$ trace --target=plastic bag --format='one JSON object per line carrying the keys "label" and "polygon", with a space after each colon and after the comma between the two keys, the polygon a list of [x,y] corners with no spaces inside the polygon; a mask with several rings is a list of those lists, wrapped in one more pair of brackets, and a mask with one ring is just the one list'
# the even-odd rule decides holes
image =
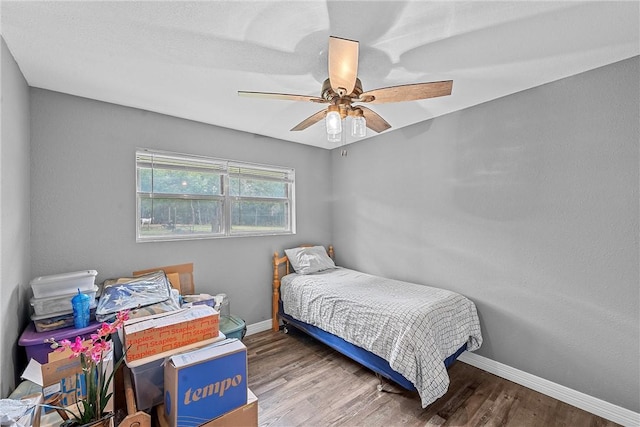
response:
{"label": "plastic bag", "polygon": [[172,297],[170,284],[163,270],[151,273],[136,277],[105,281],[101,296],[100,296],[96,311],[96,319],[100,321],[105,321],[114,317],[117,312],[128,309],[131,310],[156,304],[163,303],[164,311],[169,311],[169,309],[179,309]]}
{"label": "plastic bag", "polygon": [[33,423],[34,419],[36,415],[35,411],[39,409],[38,404],[42,402],[42,394],[38,393],[37,395],[27,396],[21,400],[11,399],[0,399],[0,425],[4,426],[19,427],[30,427]]}

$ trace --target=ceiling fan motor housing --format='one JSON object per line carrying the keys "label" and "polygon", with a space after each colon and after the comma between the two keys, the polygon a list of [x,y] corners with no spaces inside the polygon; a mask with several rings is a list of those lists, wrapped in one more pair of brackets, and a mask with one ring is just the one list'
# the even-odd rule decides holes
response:
{"label": "ceiling fan motor housing", "polygon": [[331,86],[329,78],[325,80],[322,86],[321,94],[320,96],[324,99],[331,102],[336,98],[346,98],[350,100],[358,99],[363,92],[362,85],[360,79],[356,78],[356,82],[353,90],[351,94],[347,94],[342,96],[335,92]]}
{"label": "ceiling fan motor housing", "polygon": [[335,92],[330,83],[330,79],[326,79],[323,84],[321,93],[321,97],[329,102],[333,105],[339,107],[339,110],[342,120],[348,115],[352,115],[350,113],[353,109],[351,105],[353,101],[359,100],[360,95],[363,93],[361,81],[357,79],[352,93],[342,96]]}

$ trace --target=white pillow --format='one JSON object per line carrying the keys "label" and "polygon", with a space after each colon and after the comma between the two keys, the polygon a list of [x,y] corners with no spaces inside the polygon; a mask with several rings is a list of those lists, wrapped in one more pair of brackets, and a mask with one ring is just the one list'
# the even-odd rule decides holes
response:
{"label": "white pillow", "polygon": [[329,269],[336,268],[334,261],[329,257],[324,247],[322,246],[314,246],[312,247],[301,247],[289,249],[286,249],[285,252],[295,272],[302,274],[308,274],[318,272]]}

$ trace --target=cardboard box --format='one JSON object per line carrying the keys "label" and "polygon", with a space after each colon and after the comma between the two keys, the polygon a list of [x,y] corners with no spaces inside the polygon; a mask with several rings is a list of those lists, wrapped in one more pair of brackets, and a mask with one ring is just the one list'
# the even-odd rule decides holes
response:
{"label": "cardboard box", "polygon": [[[249,388],[247,391],[247,403],[240,407],[203,424],[199,427],[258,427],[258,399]],[[163,403],[157,407],[157,414],[160,427],[168,427],[169,424],[166,417]]]}
{"label": "cardboard box", "polygon": [[123,328],[124,348],[127,348],[126,359],[129,362],[144,358],[217,337],[219,333],[219,313],[214,309],[204,304],[166,313],[127,320]]}
{"label": "cardboard box", "polygon": [[228,339],[198,349],[172,356],[165,365],[164,377],[165,387],[165,416],[170,426],[197,426],[210,421],[228,412],[247,404],[247,349],[240,340]]}
{"label": "cardboard box", "polygon": [[258,427],[258,398],[249,390],[246,404],[204,424],[200,427]]}
{"label": "cardboard box", "polygon": [[[85,386],[80,357],[69,358],[71,353],[65,350],[65,352],[61,352],[49,353],[49,362],[44,365],[32,358],[21,377],[34,383],[42,387],[43,396],[45,401],[56,393],[60,393],[60,399],[57,406],[73,408],[75,405],[76,401],[85,397],[87,392]],[[103,363],[108,376],[113,368],[112,352],[110,355],[106,356]],[[113,399],[110,399],[105,410],[113,410]],[[113,381],[109,386],[112,391]],[[90,344],[90,341],[85,341],[85,344]],[[49,410],[45,412],[50,412],[53,410]]]}

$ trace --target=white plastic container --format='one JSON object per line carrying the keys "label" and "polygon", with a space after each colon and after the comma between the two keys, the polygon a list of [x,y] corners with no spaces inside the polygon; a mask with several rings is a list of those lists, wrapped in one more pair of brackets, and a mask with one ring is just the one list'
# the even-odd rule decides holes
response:
{"label": "white plastic container", "polygon": [[35,298],[41,298],[57,296],[62,296],[77,293],[78,289],[82,292],[94,290],[95,284],[95,278],[97,275],[97,271],[93,270],[82,271],[39,277],[33,279],[30,283]]}
{"label": "white plastic container", "polygon": [[[44,315],[32,315],[31,318],[37,332],[47,332],[63,328],[74,327],[73,309]],[[90,318],[93,319],[95,316],[95,310],[97,306],[96,302],[89,307],[92,313]]]}
{"label": "white plastic container", "polygon": [[[38,316],[51,315],[60,312],[72,311],[72,305],[71,300],[77,293],[77,289],[75,293],[74,293],[57,296],[38,298],[31,298],[30,303],[34,310],[34,314]],[[92,290],[81,292],[89,297],[89,306],[94,306],[96,294],[98,290],[98,287],[94,285]]]}

